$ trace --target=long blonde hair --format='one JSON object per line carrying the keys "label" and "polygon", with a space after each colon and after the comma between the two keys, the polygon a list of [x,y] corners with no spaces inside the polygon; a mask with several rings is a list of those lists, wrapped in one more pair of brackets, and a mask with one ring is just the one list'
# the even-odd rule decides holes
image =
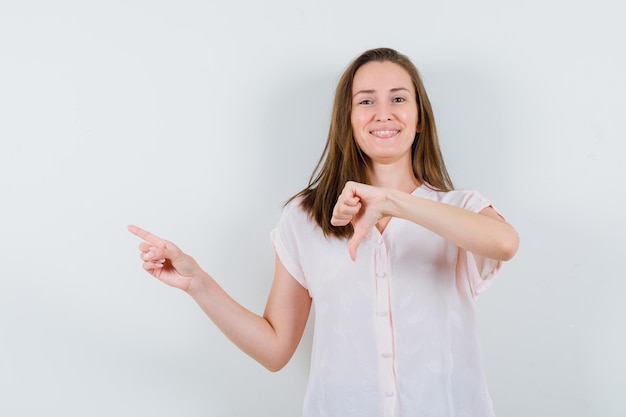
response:
{"label": "long blonde hair", "polygon": [[366,167],[367,163],[366,157],[359,148],[354,138],[351,122],[352,100],[352,86],[354,77],[358,69],[368,62],[391,62],[399,65],[407,71],[415,87],[421,129],[413,143],[412,164],[415,177],[420,181],[437,190],[450,191],[454,188],[444,163],[438,140],[432,108],[418,71],[408,57],[390,48],[379,48],[366,51],[354,60],[347,68],[341,77],[336,89],[328,137],[322,154],[309,180],[308,186],[287,201],[302,196],[302,206],[316,222],[327,236],[334,236],[342,238],[350,238],[353,232],[352,226],[336,227],[331,225],[332,212],[337,199],[347,181],[367,183]]}

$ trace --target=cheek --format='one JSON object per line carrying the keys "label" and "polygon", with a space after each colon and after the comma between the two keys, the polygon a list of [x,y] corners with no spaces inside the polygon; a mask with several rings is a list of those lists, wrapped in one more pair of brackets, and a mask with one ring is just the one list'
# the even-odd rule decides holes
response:
{"label": "cheek", "polygon": [[416,126],[416,131],[419,131],[420,129],[419,116],[419,109],[416,108],[412,114],[413,114],[414,125]]}
{"label": "cheek", "polygon": [[403,120],[406,126],[409,127],[414,127],[418,132],[419,128],[419,124],[417,115],[416,115],[411,112],[408,112],[403,115]]}
{"label": "cheek", "polygon": [[353,135],[353,136],[358,137],[363,127],[363,122],[359,116],[358,114],[353,112],[351,115],[351,128]]}
{"label": "cheek", "polygon": [[353,111],[351,114],[351,120],[350,118],[351,124],[351,126],[353,130],[357,129],[360,124],[359,121],[359,114]]}
{"label": "cheek", "polygon": [[353,140],[358,148],[362,149],[364,141],[363,137],[364,135],[363,131],[359,127],[359,125],[354,123],[354,120],[351,127],[351,129]]}
{"label": "cheek", "polygon": [[351,120],[351,126],[353,134],[357,139],[361,139],[368,135],[368,131],[367,127],[369,122],[367,115],[361,113],[357,113],[352,115]]}

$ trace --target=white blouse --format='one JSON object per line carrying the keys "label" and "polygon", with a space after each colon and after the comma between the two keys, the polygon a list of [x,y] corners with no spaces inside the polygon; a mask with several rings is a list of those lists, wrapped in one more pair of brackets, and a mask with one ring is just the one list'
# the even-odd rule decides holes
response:
{"label": "white blouse", "polygon": [[[320,228],[301,208],[299,200],[294,200],[284,208],[280,221],[271,234],[274,247],[283,264],[296,280],[307,289],[314,302],[314,331],[310,375],[304,406],[303,417],[494,417],[481,360],[474,300],[499,270],[501,262],[480,257],[458,247],[426,229],[403,219],[392,218],[381,235],[375,227],[359,247],[355,263],[349,258],[347,239],[325,238]],[[478,212],[492,204],[476,191],[436,192],[423,184],[412,193],[417,196]]]}

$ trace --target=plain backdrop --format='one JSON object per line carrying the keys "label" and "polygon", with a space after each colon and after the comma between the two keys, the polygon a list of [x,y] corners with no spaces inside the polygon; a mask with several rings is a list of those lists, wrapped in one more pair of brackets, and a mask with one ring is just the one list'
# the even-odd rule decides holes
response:
{"label": "plain backdrop", "polygon": [[306,185],[326,138],[334,87],[349,61],[366,49],[388,45],[408,55],[420,69],[436,113],[442,147],[456,187],[477,189],[490,199],[521,234],[521,248],[492,287],[477,299],[485,368],[498,416],[626,417],[626,319],[624,256],[626,75],[626,5],[622,0],[412,1],[329,0],[169,1],[1,1],[0,11],[0,416],[299,416],[308,374],[311,325],[288,367],[272,374],[242,353],[221,334],[186,294],[162,284],[141,270],[137,239],[125,230],[133,222],[176,243],[200,262],[234,298],[256,313],[262,313],[273,273],[274,259],[269,233],[279,219],[282,202]]}

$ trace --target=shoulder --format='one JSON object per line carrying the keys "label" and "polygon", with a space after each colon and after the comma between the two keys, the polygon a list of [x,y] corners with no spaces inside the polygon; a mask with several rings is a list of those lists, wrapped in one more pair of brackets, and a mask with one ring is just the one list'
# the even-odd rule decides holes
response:
{"label": "shoulder", "polygon": [[308,210],[304,207],[303,202],[303,197],[298,196],[288,201],[283,207],[281,214],[280,222],[284,224],[297,225],[302,225],[311,223],[312,219],[310,214]]}
{"label": "shoulder", "polygon": [[439,191],[425,184],[415,190],[414,195],[436,201],[467,209],[474,212],[478,212],[487,207],[492,205],[491,201],[486,198],[478,191],[470,189],[462,189],[447,191]]}
{"label": "shoulder", "polygon": [[305,214],[305,211],[303,205],[303,200],[302,196],[297,196],[285,203],[282,209],[282,216],[301,216]]}

